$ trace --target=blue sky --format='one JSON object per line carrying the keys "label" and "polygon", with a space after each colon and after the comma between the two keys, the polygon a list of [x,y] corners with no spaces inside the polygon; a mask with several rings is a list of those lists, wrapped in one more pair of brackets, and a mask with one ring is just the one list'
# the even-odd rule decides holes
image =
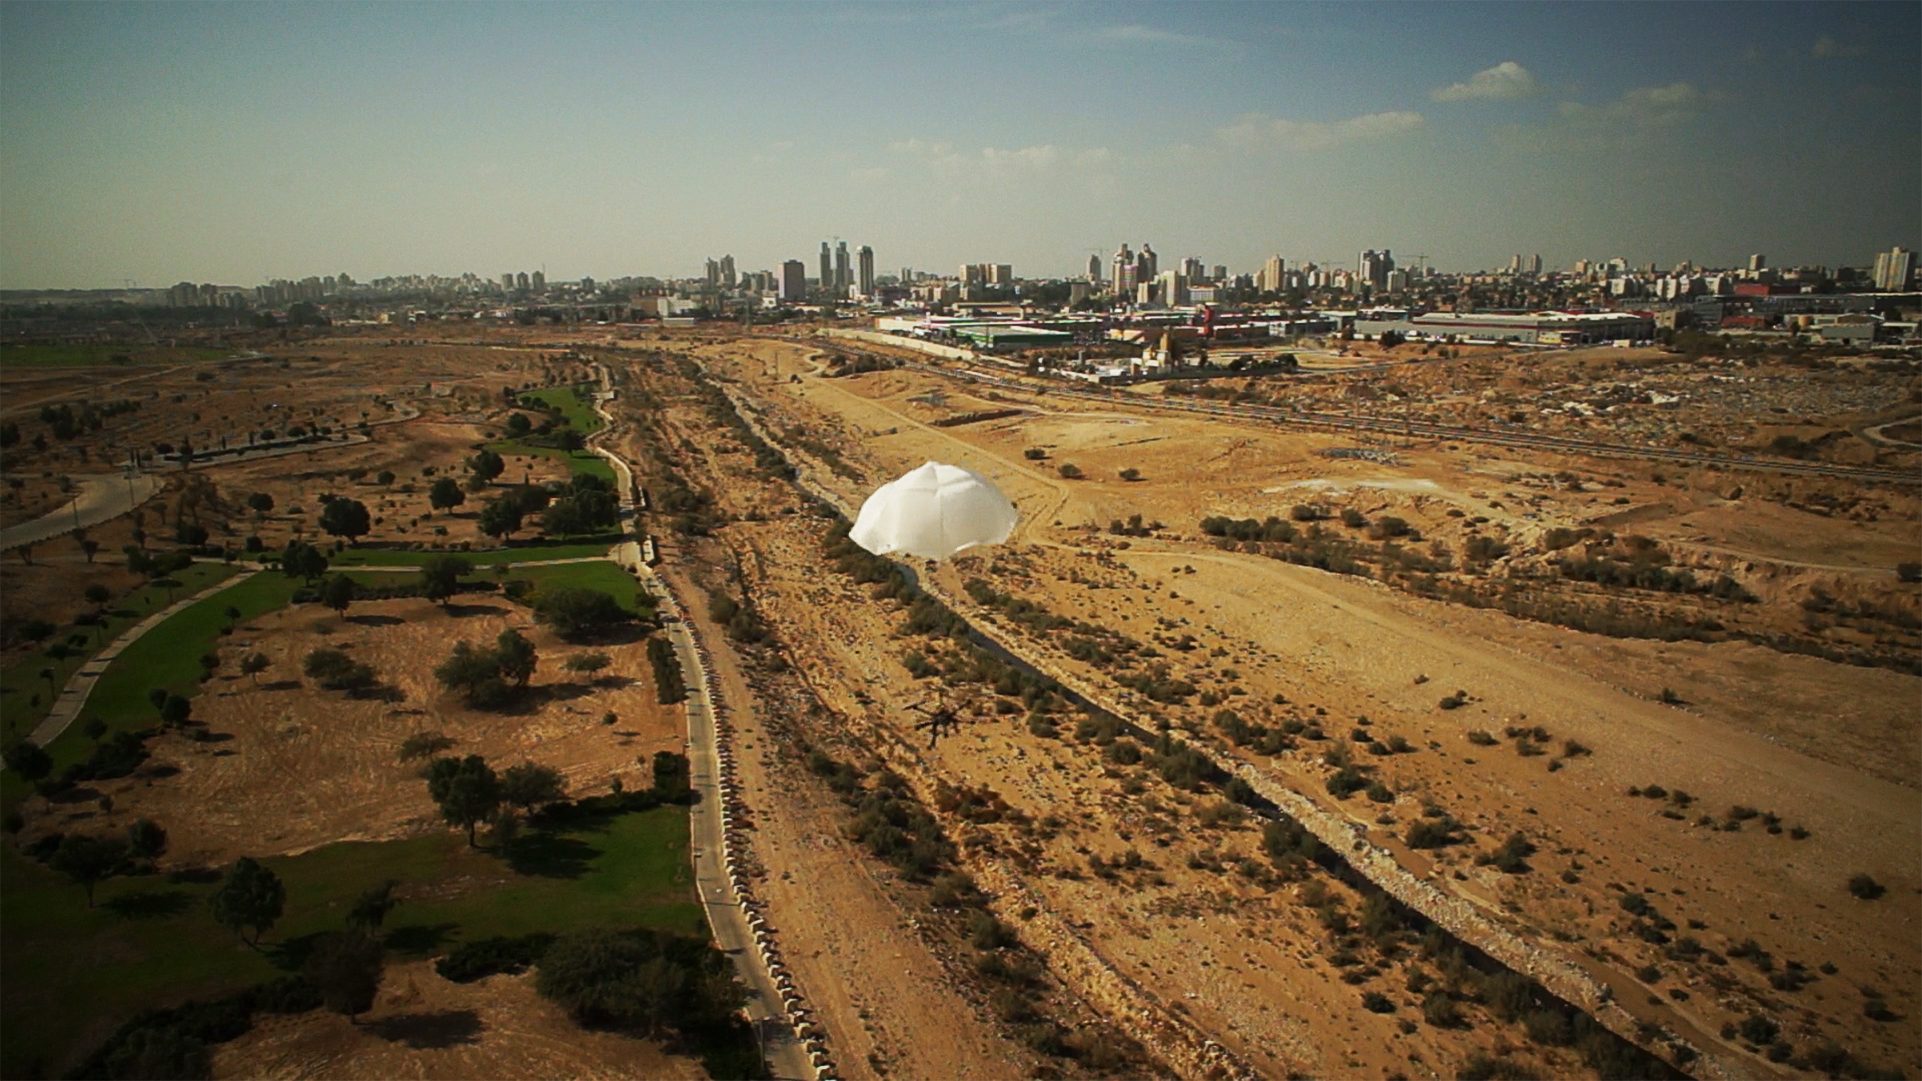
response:
{"label": "blue sky", "polygon": [[1758,250],[1779,263],[1868,264],[1875,250],[1922,240],[1922,4],[827,4],[39,4],[0,4],[0,287],[253,283],[271,277],[547,269],[550,277],[699,274],[703,257],[732,252],[745,270],[813,257],[824,237],[873,245],[882,270],[997,260],[1027,275],[1068,274],[1123,242],[1249,271],[1268,255],[1349,265],[1365,246],[1455,269],[1502,265],[1518,250],[1564,267],[1580,257],[1731,264]]}

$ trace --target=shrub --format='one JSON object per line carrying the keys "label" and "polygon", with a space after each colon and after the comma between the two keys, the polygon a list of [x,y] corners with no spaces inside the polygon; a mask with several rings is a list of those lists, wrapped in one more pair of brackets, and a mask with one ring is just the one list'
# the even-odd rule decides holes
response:
{"label": "shrub", "polygon": [[1466,737],[1471,744],[1479,746],[1492,746],[1498,743],[1497,738],[1484,730],[1477,729],[1467,732]]}
{"label": "shrub", "polygon": [[1080,468],[1072,463],[1063,462],[1057,468],[1058,474],[1065,479],[1079,479],[1083,474]]}
{"label": "shrub", "polygon": [[1776,1022],[1764,1015],[1756,1013],[1750,1015],[1738,1024],[1737,1030],[1742,1038],[1756,1045],[1772,1044],[1779,1034],[1779,1027]]}
{"label": "shrub", "polygon": [[1421,1008],[1424,1020],[1432,1026],[1439,1028],[1454,1028],[1463,1025],[1461,1013],[1455,999],[1445,991],[1436,990],[1427,995],[1423,1000]]}
{"label": "shrub", "polygon": [[1864,900],[1874,900],[1880,898],[1886,892],[1885,888],[1871,876],[1865,873],[1858,873],[1850,878],[1848,882],[1848,891],[1857,898]]}
{"label": "shrub", "polygon": [[1031,447],[1024,450],[1024,458],[1030,461],[1037,461],[1045,459],[1048,453],[1043,449],[1038,447]]}
{"label": "shrub", "polygon": [[1385,995],[1379,992],[1370,992],[1365,994],[1362,1001],[1365,1009],[1378,1014],[1394,1013],[1395,1007],[1392,1001]]}
{"label": "shrub", "polygon": [[517,937],[495,937],[464,944],[436,962],[435,969],[440,976],[454,983],[466,983],[500,973],[515,974],[538,962],[541,956],[554,939],[553,934],[536,933]]}

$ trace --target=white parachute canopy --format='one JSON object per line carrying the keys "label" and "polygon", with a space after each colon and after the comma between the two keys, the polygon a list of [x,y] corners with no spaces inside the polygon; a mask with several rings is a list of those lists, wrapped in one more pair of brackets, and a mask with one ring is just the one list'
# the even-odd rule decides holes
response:
{"label": "white parachute canopy", "polygon": [[848,536],[871,554],[884,555],[897,552],[930,559],[943,559],[968,548],[1005,542],[1017,520],[1016,509],[991,481],[965,468],[931,461],[878,488],[866,499]]}

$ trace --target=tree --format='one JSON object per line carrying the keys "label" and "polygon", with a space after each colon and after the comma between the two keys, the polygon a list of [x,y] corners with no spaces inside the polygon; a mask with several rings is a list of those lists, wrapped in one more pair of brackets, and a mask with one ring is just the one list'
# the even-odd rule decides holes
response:
{"label": "tree", "polygon": [[562,587],[540,592],[534,607],[535,618],[564,638],[573,641],[592,636],[629,621],[633,618],[614,598],[598,590],[578,587]]}
{"label": "tree", "polygon": [[161,720],[170,727],[184,726],[191,716],[192,704],[190,700],[178,694],[168,694],[160,708]]}
{"label": "tree", "polygon": [[93,908],[95,887],[99,881],[111,876],[121,868],[129,854],[126,842],[118,838],[94,837],[78,834],[65,836],[49,860],[50,867],[84,887],[88,908]]}
{"label": "tree", "polygon": [[82,537],[78,542],[89,564],[92,564],[100,548],[100,543],[92,538]]}
{"label": "tree", "polygon": [[6,767],[31,786],[46,778],[51,773],[53,764],[51,757],[42,747],[23,738],[9,746],[4,750],[4,762]]}
{"label": "tree", "polygon": [[97,583],[87,586],[83,594],[86,599],[97,608],[103,607],[111,598],[111,591],[105,586]]}
{"label": "tree", "polygon": [[468,461],[470,471],[482,480],[490,481],[501,475],[505,468],[504,459],[497,453],[484,449]]}
{"label": "tree", "polygon": [[472,572],[472,565],[468,560],[455,556],[439,556],[422,566],[422,594],[428,599],[444,605],[458,590],[460,577]]}
{"label": "tree", "polygon": [[281,563],[283,573],[290,577],[299,577],[311,582],[326,572],[329,565],[328,557],[313,545],[297,540],[290,540],[283,552]]}
{"label": "tree", "polygon": [[527,762],[523,762],[504,771],[501,776],[501,797],[503,801],[530,813],[536,806],[556,802],[565,798],[565,785],[561,774],[554,768]]}
{"label": "tree", "polygon": [[272,665],[270,659],[262,652],[255,652],[246,656],[241,663],[240,670],[249,677],[252,682],[257,685],[257,675]]}
{"label": "tree", "polygon": [[532,424],[526,415],[518,412],[510,414],[506,422],[506,428],[511,437],[518,438],[526,436],[532,429]]}
{"label": "tree", "polygon": [[1071,463],[1064,463],[1058,464],[1057,471],[1060,476],[1066,479],[1077,479],[1082,476],[1082,472],[1079,467]]}
{"label": "tree", "polygon": [[[285,897],[284,886],[274,872],[249,857],[241,857],[232,867],[210,899],[210,905],[216,922],[237,934],[248,945],[258,948],[258,939],[277,922],[283,912]],[[254,932],[250,939],[244,933],[248,928]]]}
{"label": "tree", "polygon": [[565,428],[558,434],[557,441],[559,448],[571,454],[578,452],[585,447],[585,438],[577,431],[571,428]]}
{"label": "tree", "polygon": [[366,929],[356,928],[324,936],[309,956],[302,971],[319,993],[323,1004],[331,1011],[345,1015],[355,1024],[357,1015],[371,1008],[378,992],[383,972],[384,948],[379,940]]}
{"label": "tree", "polygon": [[371,689],[377,682],[377,675],[369,665],[355,662],[343,651],[331,648],[321,648],[309,652],[304,659],[303,670],[308,677],[317,680],[325,690],[342,690],[357,693]]}
{"label": "tree", "polygon": [[463,503],[466,497],[458,481],[450,477],[443,477],[436,480],[430,489],[429,498],[431,507],[436,511],[449,510]]}
{"label": "tree", "polygon": [[273,511],[276,504],[272,495],[265,492],[254,492],[247,497],[246,502],[247,506],[255,512],[256,520]]}
{"label": "tree", "polygon": [[686,798],[691,791],[691,766],[685,755],[669,751],[655,752],[652,762],[653,785],[656,793],[664,802],[677,802]]}
{"label": "tree", "polygon": [[346,575],[336,574],[327,579],[321,587],[319,595],[323,604],[343,615],[355,597],[357,590],[356,583]]}
{"label": "tree", "polygon": [[476,846],[475,832],[478,823],[489,818],[498,810],[501,800],[499,779],[479,755],[469,755],[464,758],[446,757],[437,759],[431,764],[428,776],[429,793],[448,822],[466,829],[470,847]]}
{"label": "tree", "polygon": [[367,889],[356,900],[349,911],[346,920],[348,927],[370,932],[380,930],[387,916],[399,902],[393,895],[399,880],[388,879],[381,884]]}
{"label": "tree", "polygon": [[525,688],[538,663],[537,652],[532,642],[513,628],[507,628],[498,636],[495,651],[499,672],[502,677],[513,680],[516,688]]}
{"label": "tree", "polygon": [[498,498],[487,503],[482,509],[478,518],[478,526],[484,534],[504,540],[522,526],[522,512],[517,500],[510,495]]}
{"label": "tree", "polygon": [[1134,467],[1128,467],[1120,470],[1118,476],[1124,481],[1131,482],[1138,481],[1141,476],[1139,469]]}
{"label": "tree", "polygon": [[168,840],[166,830],[152,819],[142,817],[129,826],[127,839],[128,847],[132,855],[143,859],[152,860],[163,854],[167,847]]}
{"label": "tree", "polygon": [[376,476],[376,483],[383,487],[391,486],[397,478],[395,473],[390,470],[381,470]]}
{"label": "tree", "polygon": [[538,993],[564,1007],[577,1022],[586,1025],[633,1027],[653,1036],[676,1014],[676,1007],[686,996],[686,975],[638,937],[596,928],[559,937],[541,958],[536,983]]}
{"label": "tree", "polygon": [[360,501],[346,498],[334,498],[322,510],[319,521],[321,528],[330,535],[344,537],[351,543],[357,543],[358,538],[367,534],[370,528],[370,517],[367,508]]}
{"label": "tree", "polygon": [[502,680],[499,659],[494,650],[478,648],[465,641],[458,641],[448,658],[435,668],[436,679],[447,689],[461,691],[469,704],[481,708],[490,708],[503,704],[512,697],[512,689]]}

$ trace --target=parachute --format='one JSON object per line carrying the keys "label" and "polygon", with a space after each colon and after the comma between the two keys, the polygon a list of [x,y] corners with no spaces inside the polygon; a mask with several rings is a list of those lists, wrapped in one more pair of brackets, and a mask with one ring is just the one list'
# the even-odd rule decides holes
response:
{"label": "parachute", "polygon": [[858,545],[877,556],[898,553],[939,560],[969,548],[1002,543],[1009,535],[1018,518],[1015,508],[991,481],[965,468],[931,461],[878,488],[863,504],[848,536]]}

